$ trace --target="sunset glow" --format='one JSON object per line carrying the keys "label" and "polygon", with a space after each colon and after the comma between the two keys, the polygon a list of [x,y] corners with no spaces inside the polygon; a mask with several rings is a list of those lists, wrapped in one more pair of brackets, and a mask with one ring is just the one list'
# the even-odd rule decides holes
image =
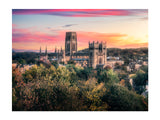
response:
{"label": "sunset glow", "polygon": [[55,47],[64,49],[65,41],[65,33],[69,31],[73,31],[77,32],[78,51],[85,48],[88,48],[88,42],[97,41],[101,42],[106,42],[108,48],[131,48],[148,47],[148,10],[144,9],[12,9],[12,49],[19,51],[33,51],[38,52],[40,45],[44,51],[46,45],[50,52],[54,51]]}

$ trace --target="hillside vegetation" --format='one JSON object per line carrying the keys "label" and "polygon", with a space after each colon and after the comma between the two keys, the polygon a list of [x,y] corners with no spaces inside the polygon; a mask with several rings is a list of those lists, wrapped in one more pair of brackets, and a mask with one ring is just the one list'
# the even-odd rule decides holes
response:
{"label": "hillside vegetation", "polygon": [[86,68],[76,67],[70,63],[65,67],[57,67],[52,66],[47,68],[41,64],[40,66],[35,65],[29,70],[25,71],[25,73],[20,73],[18,68],[13,68],[12,73],[12,109],[15,111],[40,111],[38,110],[47,111],[109,111],[143,111],[148,110],[148,104],[147,99],[133,91],[129,89],[121,84],[117,74],[111,70],[102,70],[96,71],[90,68]]}

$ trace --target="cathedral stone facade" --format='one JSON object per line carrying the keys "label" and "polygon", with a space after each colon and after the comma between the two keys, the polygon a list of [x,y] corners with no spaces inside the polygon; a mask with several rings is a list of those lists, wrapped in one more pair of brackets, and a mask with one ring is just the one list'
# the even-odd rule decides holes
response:
{"label": "cathedral stone facade", "polygon": [[[96,42],[89,43],[89,48],[84,50],[78,51],[77,50],[77,36],[76,32],[66,32],[65,43],[65,50],[58,50],[55,47],[55,52],[50,54],[52,54],[52,56],[51,60],[56,60],[58,63],[63,62],[66,64],[69,60],[71,60],[75,61],[75,63],[80,65],[84,67],[91,67],[95,69],[96,68],[104,68],[107,64],[107,48],[106,43],[100,42],[102,43]],[[47,55],[44,56],[46,57],[42,56],[40,57],[44,59],[44,58],[48,59]],[[41,53],[41,47],[40,49],[40,55]],[[47,52],[47,49],[46,50]]]}

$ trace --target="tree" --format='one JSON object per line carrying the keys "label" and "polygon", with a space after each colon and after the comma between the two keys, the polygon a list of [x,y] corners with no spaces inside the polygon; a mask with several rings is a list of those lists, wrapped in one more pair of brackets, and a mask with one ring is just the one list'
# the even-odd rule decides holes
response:
{"label": "tree", "polygon": [[124,71],[122,70],[117,72],[118,74],[119,79],[122,80],[120,79],[124,79],[128,78],[128,74]]}
{"label": "tree", "polygon": [[115,69],[120,69],[121,67],[121,65],[120,64],[116,62],[115,65]]}
{"label": "tree", "polygon": [[26,85],[23,80],[23,77],[21,73],[18,68],[12,68],[12,107],[13,105],[12,109],[15,110],[22,110],[22,106],[20,98],[21,94],[20,95],[21,88],[22,88]]}
{"label": "tree", "polygon": [[126,88],[118,84],[119,80],[117,73],[113,72],[113,70],[105,71],[107,70],[99,70],[95,74],[91,68],[86,68],[76,67],[75,65],[71,64],[64,66],[60,66],[57,68],[54,66],[46,67],[40,63],[40,66],[35,65],[24,73],[23,74],[15,67],[12,71],[12,105],[13,110],[17,110],[42,111],[60,111],[58,110],[65,111],[93,111],[100,110],[98,111],[109,110],[147,110],[147,100],[141,96],[132,91],[130,91]]}
{"label": "tree", "polygon": [[133,79],[134,87],[137,93],[140,94],[145,91],[145,87],[148,81],[148,72],[147,68],[145,73],[144,71],[140,69],[141,70],[137,71],[135,77]]}
{"label": "tree", "polygon": [[148,79],[146,76],[145,72],[141,70],[140,70],[138,71],[137,71],[136,75],[133,79],[135,85],[138,86],[142,86],[146,85],[146,83]]}
{"label": "tree", "polygon": [[103,82],[107,84],[109,84],[118,83],[119,81],[118,75],[111,69],[109,71],[103,70],[97,71],[97,74],[98,82]]}
{"label": "tree", "polygon": [[57,66],[59,66],[57,61],[53,61],[51,64],[57,68],[59,67]]}
{"label": "tree", "polygon": [[24,59],[20,59],[19,62],[19,63],[23,65],[27,63],[26,62]]}
{"label": "tree", "polygon": [[103,69],[108,71],[109,70],[113,68],[109,65],[108,65]]}
{"label": "tree", "polygon": [[96,78],[90,78],[86,81],[79,81],[79,83],[77,85],[79,89],[81,94],[82,94],[81,96],[84,102],[85,106],[87,106],[87,109],[86,110],[94,111],[101,110],[107,110],[108,106],[107,103],[103,102],[101,98],[102,98],[106,91],[105,84],[101,82],[102,83],[98,83]]}
{"label": "tree", "polygon": [[71,60],[66,63],[70,64],[74,64],[75,66],[75,62],[72,60]]}
{"label": "tree", "polygon": [[147,100],[143,97],[137,94],[132,91],[130,91],[126,88],[118,84],[113,84],[109,86],[108,86],[106,94],[104,95],[102,99],[103,101],[108,103],[109,107],[110,106],[108,110],[113,111],[144,111],[148,110],[148,107]]}

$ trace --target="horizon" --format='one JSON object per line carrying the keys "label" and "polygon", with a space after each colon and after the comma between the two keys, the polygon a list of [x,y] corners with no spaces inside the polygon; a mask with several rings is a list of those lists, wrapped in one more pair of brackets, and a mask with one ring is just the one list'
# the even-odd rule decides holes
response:
{"label": "horizon", "polygon": [[[39,53],[39,50],[30,50],[16,49],[12,49],[12,53],[13,51],[16,52],[22,52],[20,53],[26,52]],[[109,49],[119,49],[123,50],[128,49],[148,49],[148,47],[144,47],[134,48],[117,48],[111,47],[113,48],[106,48]],[[48,53],[54,53],[54,51],[49,51],[47,50]],[[86,48],[82,49],[77,51],[77,52],[83,50],[87,49],[89,48]],[[41,49],[41,52],[44,53],[46,53],[44,52],[46,51]],[[44,49],[45,49],[45,48],[44,47]],[[63,48],[63,50],[64,50],[64,49]]]}
{"label": "horizon", "polygon": [[39,52],[40,46],[45,49],[45,46],[47,46],[48,51],[53,52],[55,47],[64,49],[65,43],[65,33],[69,31],[75,31],[77,34],[77,41],[78,51],[83,49],[88,48],[88,42],[99,41],[107,42],[107,48],[118,48],[122,49],[129,48],[127,49],[146,47],[148,48],[148,9],[12,9],[12,49],[24,51],[30,51]]}

